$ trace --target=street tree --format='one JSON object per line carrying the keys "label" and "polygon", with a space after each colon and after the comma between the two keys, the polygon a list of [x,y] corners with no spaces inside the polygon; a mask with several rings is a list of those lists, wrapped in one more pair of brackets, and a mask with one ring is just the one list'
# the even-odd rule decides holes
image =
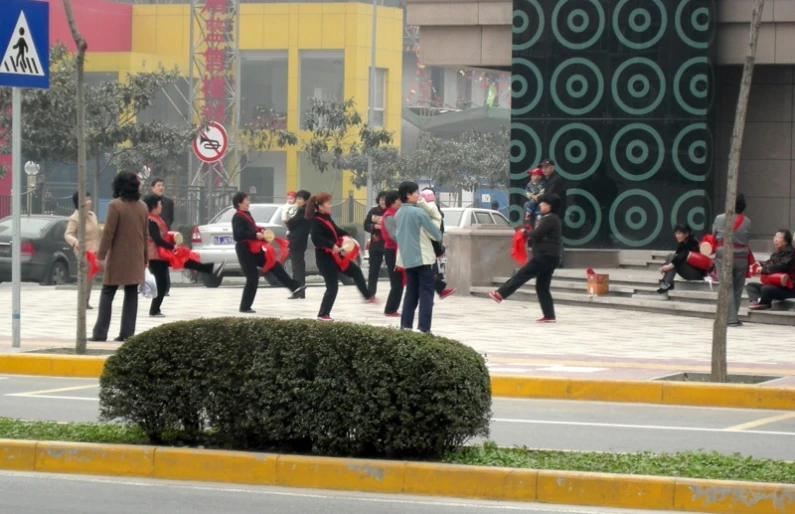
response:
{"label": "street tree", "polygon": [[373,163],[373,183],[375,188],[382,190],[395,188],[402,181],[411,177],[406,173],[410,166],[410,158],[404,157],[398,148],[387,146],[374,148],[365,152],[360,151],[350,152],[341,159],[341,165],[343,169],[350,170],[353,174],[353,183],[358,188],[366,187],[367,179],[368,157],[372,157]]}
{"label": "street tree", "polygon": [[391,144],[394,139],[393,134],[385,129],[371,127],[363,121],[356,108],[355,100],[349,99],[343,102],[312,99],[311,106],[304,116],[301,128],[310,132],[310,137],[302,143],[301,149],[308,154],[310,161],[320,173],[324,173],[331,168],[334,172],[331,188],[333,194],[339,174],[345,167],[345,155],[361,153],[365,155],[376,148]]}
{"label": "street tree", "polygon": [[255,162],[266,152],[276,149],[281,149],[298,145],[298,138],[296,134],[286,129],[286,118],[278,114],[275,110],[258,107],[255,113],[255,117],[246,121],[243,125],[239,135],[241,149],[243,153],[234,164],[226,181],[228,185],[234,183],[238,175],[248,166]]}
{"label": "street tree", "polygon": [[722,264],[716,316],[713,328],[711,380],[715,382],[726,382],[728,377],[727,362],[727,343],[726,339],[729,299],[732,294],[732,272],[733,264],[732,253],[735,215],[734,211],[737,193],[739,164],[740,164],[747,109],[749,100],[755,62],[758,39],[765,0],[755,0],[752,13],[752,20],[750,26],[749,40],[740,87],[731,143],[727,176],[727,188],[725,208],[724,249],[730,249],[725,252]]}

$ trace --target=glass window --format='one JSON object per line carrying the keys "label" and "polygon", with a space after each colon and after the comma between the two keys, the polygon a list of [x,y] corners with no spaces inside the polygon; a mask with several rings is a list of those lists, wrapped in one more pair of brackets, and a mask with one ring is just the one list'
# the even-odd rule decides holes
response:
{"label": "glass window", "polygon": [[[23,237],[34,238],[42,236],[52,222],[54,220],[45,218],[22,217],[21,222],[21,236]],[[12,232],[12,217],[8,217],[0,221],[0,234],[10,236]]]}
{"label": "glass window", "polygon": [[477,224],[481,224],[490,225],[494,223],[489,212],[478,211],[474,214],[477,220]]}
{"label": "glass window", "polygon": [[[191,119],[192,115],[189,108],[190,90],[188,80],[184,78],[179,78],[177,82],[162,89],[157,93],[152,104],[138,115],[138,121],[142,123],[158,122],[174,126],[178,126],[186,124],[186,119]],[[200,90],[196,94],[201,95]]]}
{"label": "glass window", "polygon": [[376,68],[374,74],[375,92],[374,97],[375,99],[373,107],[373,116],[372,125],[378,127],[383,127],[385,123],[385,107],[386,85],[386,80],[387,70],[382,68]]}
{"label": "glass window", "polygon": [[504,226],[510,226],[510,224],[508,220],[501,214],[497,213],[492,213],[492,217],[495,225]]}
{"label": "glass window", "polygon": [[[279,208],[277,205],[263,205],[251,204],[249,212],[256,222],[261,223],[270,223]],[[235,209],[230,207],[220,213],[210,222],[211,224],[226,223],[231,223],[232,218],[236,211]]]}
{"label": "glass window", "polygon": [[241,51],[241,122],[245,123],[249,120],[258,116],[266,115],[273,111],[284,120],[286,126],[288,79],[288,60],[287,51]]}
{"label": "glass window", "polygon": [[463,70],[459,70],[457,76],[457,101],[456,106],[457,108],[466,109],[472,107],[472,79],[470,75],[469,78]]}
{"label": "glass window", "polygon": [[300,64],[300,97],[299,101],[301,116],[311,107],[311,99],[343,102],[344,76],[344,52],[340,50],[300,50],[299,54]]}

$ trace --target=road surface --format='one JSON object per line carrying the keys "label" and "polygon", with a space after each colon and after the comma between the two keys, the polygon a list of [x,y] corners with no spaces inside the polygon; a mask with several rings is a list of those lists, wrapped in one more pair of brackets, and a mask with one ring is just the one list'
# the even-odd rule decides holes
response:
{"label": "road surface", "polygon": [[[668,452],[705,450],[795,461],[795,412],[570,401],[548,400],[526,400],[495,398],[493,402],[493,421],[490,438],[501,446],[523,446],[548,449],[625,452],[647,451]],[[98,380],[0,375],[0,416],[34,420],[75,421],[97,421],[99,409]]]}

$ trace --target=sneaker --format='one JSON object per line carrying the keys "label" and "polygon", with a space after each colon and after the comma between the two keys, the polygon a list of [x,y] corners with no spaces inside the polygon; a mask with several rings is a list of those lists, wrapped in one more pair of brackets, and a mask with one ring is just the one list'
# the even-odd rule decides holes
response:
{"label": "sneaker", "polygon": [[159,318],[163,318],[166,316],[162,313],[153,313],[155,314],[150,314],[150,317]]}
{"label": "sneaker", "polygon": [[256,312],[255,310],[251,309],[242,309],[238,312],[246,314],[255,314]]}
{"label": "sneaker", "polygon": [[304,294],[307,287],[306,285],[301,285],[303,286],[300,286],[292,292],[292,295],[288,298],[291,299],[297,299],[301,297]]}
{"label": "sneaker", "polygon": [[489,293],[488,292],[488,296],[496,302],[500,304],[503,300],[502,296],[497,292],[493,291]]}
{"label": "sneaker", "polygon": [[213,270],[213,276],[217,278],[221,276],[223,272],[226,265],[226,261],[225,260],[221,262],[214,265]]}
{"label": "sneaker", "polygon": [[395,318],[399,318],[401,317],[401,313],[399,312],[394,312],[392,313],[385,313],[385,316],[388,317]]}
{"label": "sneaker", "polygon": [[448,288],[444,290],[439,294],[440,301],[454,294],[457,290],[457,288]]}
{"label": "sneaker", "polygon": [[549,318],[543,317],[539,319],[538,318],[537,323],[556,323],[556,319],[554,318]]}
{"label": "sneaker", "polygon": [[758,301],[753,303],[749,306],[749,310],[767,310],[772,308],[772,304],[764,304]]}
{"label": "sneaker", "polygon": [[365,303],[372,304],[377,304],[378,302],[377,298],[375,296],[371,296],[370,298],[365,299]]}
{"label": "sneaker", "polygon": [[326,315],[324,316],[319,316],[316,318],[318,322],[319,321],[333,321],[333,320],[330,316]]}

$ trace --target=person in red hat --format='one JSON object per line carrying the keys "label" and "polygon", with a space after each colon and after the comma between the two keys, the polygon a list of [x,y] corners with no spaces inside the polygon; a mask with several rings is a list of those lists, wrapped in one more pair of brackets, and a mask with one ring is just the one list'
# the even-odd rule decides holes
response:
{"label": "person in red hat", "polygon": [[286,224],[288,220],[292,218],[297,212],[299,207],[296,203],[296,197],[297,195],[295,191],[288,191],[286,195],[287,201],[285,205],[282,209],[282,221]]}
{"label": "person in red hat", "polygon": [[544,194],[545,186],[545,180],[541,167],[537,167],[527,172],[530,176],[530,180],[526,187],[526,195],[528,200],[525,204],[525,223],[533,227],[536,219],[540,213],[539,202],[540,197]]}

